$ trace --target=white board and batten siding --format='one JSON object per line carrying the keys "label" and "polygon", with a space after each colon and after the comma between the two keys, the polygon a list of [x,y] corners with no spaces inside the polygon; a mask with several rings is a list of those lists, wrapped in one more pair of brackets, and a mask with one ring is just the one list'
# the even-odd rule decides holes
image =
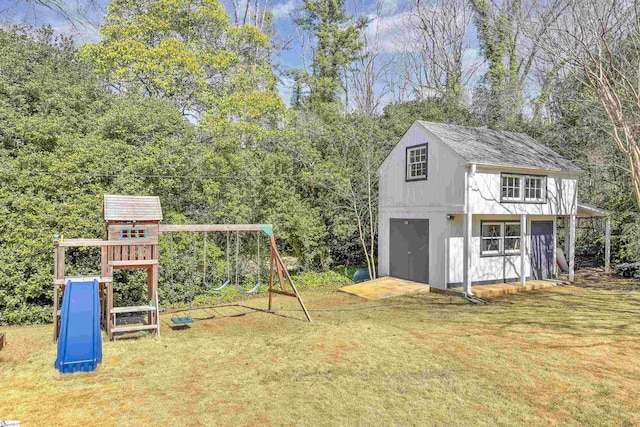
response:
{"label": "white board and batten siding", "polygon": [[[483,221],[520,221],[520,215],[474,215],[472,221],[471,255],[470,272],[473,282],[506,281],[518,281],[520,277],[521,255],[519,254],[500,256],[481,256],[480,250],[481,246],[481,225]],[[449,231],[449,253],[447,266],[448,270],[447,282],[449,286],[461,286],[463,281],[463,271],[460,264],[464,254],[463,229],[463,215],[457,215],[445,225]],[[531,230],[531,221],[554,221],[554,230],[556,226],[555,217],[543,215],[532,215],[527,217],[527,230]],[[525,262],[525,273],[527,278],[531,278],[531,263]],[[526,253],[530,253],[531,249],[530,241],[526,241]],[[444,281],[436,285],[444,289]]]}
{"label": "white board and batten siding", "polygon": [[[510,215],[519,215],[523,214],[534,215],[551,215],[556,216],[575,215],[577,211],[577,181],[575,173],[574,174],[551,171],[516,169],[503,168],[499,169],[479,166],[474,174],[470,174],[469,210],[473,214]],[[501,202],[501,173],[521,175],[533,174],[546,176],[547,195],[545,203],[517,203]]]}
{"label": "white board and batten siding", "polygon": [[[468,212],[473,213],[472,225],[470,274],[472,282],[498,281],[502,279],[516,279],[520,277],[521,255],[513,255],[489,257],[480,255],[482,221],[495,220],[507,220],[520,221],[520,215],[527,214],[527,234],[531,227],[531,221],[554,221],[554,231],[556,216],[575,215],[577,211],[577,175],[575,171],[548,171],[536,169],[521,169],[477,164],[472,174],[470,163],[426,128],[415,122],[404,135],[378,170],[379,184],[379,209],[378,272],[381,277],[389,274],[390,219],[429,219],[429,285],[443,289],[449,284],[459,285],[463,281],[465,193],[467,189],[465,175],[469,174]],[[501,202],[501,173],[546,175],[547,195],[545,203],[515,203]],[[428,143],[428,179],[419,181],[406,181],[406,148]],[[525,274],[528,278],[531,274],[530,262],[526,262]],[[525,244],[531,246],[528,238]]]}
{"label": "white board and batten siding", "polygon": [[[379,216],[378,255],[379,275],[384,276],[389,274],[389,227],[390,219],[429,219],[429,281],[435,283],[444,283],[445,248],[446,214],[463,211],[465,181],[463,160],[417,123],[414,123],[401,139],[378,170],[379,182]],[[406,148],[410,147],[427,143],[428,179],[406,182]]]}

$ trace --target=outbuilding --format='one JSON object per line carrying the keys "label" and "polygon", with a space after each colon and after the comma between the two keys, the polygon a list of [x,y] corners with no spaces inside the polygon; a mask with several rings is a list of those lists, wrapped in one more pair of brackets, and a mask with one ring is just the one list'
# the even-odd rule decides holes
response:
{"label": "outbuilding", "polygon": [[578,214],[600,216],[603,211],[578,204],[577,179],[581,169],[567,159],[525,134],[446,124],[415,121],[376,172],[379,178],[379,213],[378,268],[380,276],[391,276],[423,283],[442,289],[462,287],[465,293],[472,294],[471,286],[496,283],[519,282],[524,286],[529,279],[549,279],[557,276],[556,254],[558,217],[563,217],[567,222],[565,243],[570,279],[574,276],[576,218]]}

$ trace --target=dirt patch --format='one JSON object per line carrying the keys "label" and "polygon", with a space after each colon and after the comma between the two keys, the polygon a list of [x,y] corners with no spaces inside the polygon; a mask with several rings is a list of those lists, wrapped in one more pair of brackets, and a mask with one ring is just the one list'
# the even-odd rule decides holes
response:
{"label": "dirt patch", "polygon": [[637,291],[640,295],[640,281],[632,278],[627,278],[611,273],[605,273],[602,268],[586,267],[578,270],[575,273],[574,281],[572,285],[577,287],[589,289],[610,290]]}

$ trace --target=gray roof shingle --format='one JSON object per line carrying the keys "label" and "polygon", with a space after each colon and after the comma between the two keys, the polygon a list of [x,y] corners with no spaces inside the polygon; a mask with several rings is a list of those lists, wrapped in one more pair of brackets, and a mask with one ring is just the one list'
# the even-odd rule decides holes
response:
{"label": "gray roof shingle", "polygon": [[469,163],[519,168],[555,171],[572,171],[577,172],[582,170],[570,161],[526,134],[503,131],[499,131],[488,129],[422,121],[418,121],[425,129],[433,134]]}

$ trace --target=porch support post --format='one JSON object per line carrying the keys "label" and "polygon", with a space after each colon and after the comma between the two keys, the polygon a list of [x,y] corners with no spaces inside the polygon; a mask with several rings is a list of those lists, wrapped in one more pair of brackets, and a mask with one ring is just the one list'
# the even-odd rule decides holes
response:
{"label": "porch support post", "polygon": [[576,215],[571,215],[569,221],[569,253],[568,257],[569,257],[568,261],[569,269],[569,281],[574,281],[575,253],[575,247],[576,225]]}
{"label": "porch support post", "polygon": [[605,273],[610,273],[611,269],[610,267],[611,247],[611,221],[610,217],[606,217],[605,234]]}
{"label": "porch support post", "polygon": [[472,250],[471,251],[472,229],[472,214],[467,212],[464,216],[464,245],[463,268],[463,290],[465,294],[469,295],[473,295],[472,289],[472,279],[470,274]]}
{"label": "porch support post", "polygon": [[520,219],[521,224],[520,243],[521,254],[520,259],[520,277],[521,285],[524,286],[526,285],[526,263],[528,259],[527,253],[527,238],[526,240],[527,232],[527,214],[521,214]]}

